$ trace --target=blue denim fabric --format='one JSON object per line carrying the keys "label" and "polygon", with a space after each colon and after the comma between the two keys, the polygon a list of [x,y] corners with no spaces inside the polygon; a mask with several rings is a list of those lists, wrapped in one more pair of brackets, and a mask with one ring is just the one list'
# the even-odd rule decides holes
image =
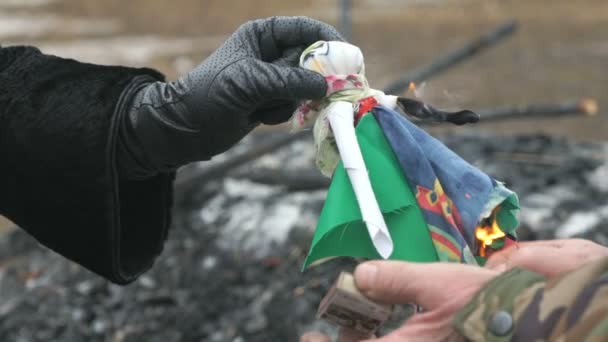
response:
{"label": "blue denim fabric", "polygon": [[424,210],[427,221],[452,236],[464,248],[463,241],[467,244],[472,251],[476,251],[475,229],[495,188],[498,183],[487,175],[471,165],[453,152],[439,141],[398,113],[383,106],[377,106],[372,110],[398,160],[413,191],[419,185],[431,190],[438,179],[444,191],[454,204],[461,216],[462,226],[456,229],[441,217]]}

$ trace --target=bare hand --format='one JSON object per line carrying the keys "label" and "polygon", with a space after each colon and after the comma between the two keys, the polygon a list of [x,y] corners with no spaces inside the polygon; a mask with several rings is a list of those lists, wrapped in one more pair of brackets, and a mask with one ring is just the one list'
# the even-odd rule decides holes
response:
{"label": "bare hand", "polygon": [[603,257],[608,256],[608,248],[600,245],[588,240],[580,239],[565,239],[561,240],[553,240],[521,242],[516,245],[492,255],[486,264],[487,268],[502,271],[517,267],[521,267],[548,277],[552,277],[564,272],[566,272],[576,269],[589,262]]}
{"label": "bare hand", "polygon": [[[401,304],[414,303],[423,307],[426,311],[411,318],[400,328],[383,337],[367,339],[367,341],[389,342],[406,341],[459,341],[463,338],[455,332],[452,325],[454,314],[466,305],[477,291],[499,273],[495,271],[467,265],[441,263],[425,264],[394,261],[370,261],[358,266],[355,272],[355,280],[358,287],[366,296],[377,301],[393,304]],[[311,342],[325,342],[330,341],[326,336],[318,335],[304,335],[302,341]],[[362,339],[352,339],[348,341],[359,341]],[[347,341],[341,337],[341,341]]]}
{"label": "bare hand", "polygon": [[[370,336],[361,335],[361,334],[351,329],[341,328],[339,332],[338,341],[336,342],[350,342],[361,341],[370,338]],[[300,342],[331,342],[331,339],[327,336],[317,332],[310,332],[305,334],[300,338]]]}

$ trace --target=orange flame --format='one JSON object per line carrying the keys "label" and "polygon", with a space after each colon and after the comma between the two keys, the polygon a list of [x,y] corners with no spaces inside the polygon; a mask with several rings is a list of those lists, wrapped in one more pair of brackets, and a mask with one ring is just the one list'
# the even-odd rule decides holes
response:
{"label": "orange flame", "polygon": [[492,220],[491,226],[478,226],[476,230],[476,238],[484,244],[480,246],[479,255],[485,258],[486,254],[486,247],[491,246],[495,239],[496,240],[505,237],[506,235],[500,228],[497,222],[495,216]]}
{"label": "orange flame", "polygon": [[409,84],[408,88],[406,92],[407,93],[411,92],[414,93],[416,92],[416,86],[415,82],[411,81]]}

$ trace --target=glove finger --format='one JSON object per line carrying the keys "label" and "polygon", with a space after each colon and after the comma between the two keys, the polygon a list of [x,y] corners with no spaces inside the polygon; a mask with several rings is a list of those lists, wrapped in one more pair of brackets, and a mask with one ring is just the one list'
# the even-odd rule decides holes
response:
{"label": "glove finger", "polygon": [[297,67],[299,64],[299,60],[301,55],[305,48],[303,47],[295,47],[287,49],[282,53],[284,55],[271,63],[282,67]]}
{"label": "glove finger", "polygon": [[293,101],[283,100],[279,100],[266,103],[260,106],[252,115],[253,120],[260,122],[267,125],[275,125],[283,123],[289,120],[292,116],[297,106],[297,103]]}
{"label": "glove finger", "polygon": [[275,64],[262,62],[261,60],[249,60],[253,67],[248,69],[252,84],[249,88],[252,98],[257,99],[257,104],[273,99],[303,100],[306,99],[321,99],[326,95],[327,89],[327,84],[324,77],[318,73],[297,67],[283,67]]}
{"label": "glove finger", "polygon": [[267,62],[273,61],[281,57],[283,51],[292,47],[302,46],[306,47],[320,40],[324,40],[328,41],[335,40],[343,41],[344,39],[335,28],[328,24],[306,17],[289,17],[279,16],[266,19],[260,19],[246,23],[240,27],[236,34],[242,37],[241,41],[248,45],[251,52],[257,57]]}
{"label": "glove finger", "polygon": [[271,25],[264,26],[272,30],[272,35],[278,47],[282,48],[298,46],[303,46],[307,47],[312,44],[320,40],[331,41],[343,41],[345,40],[337,30],[332,26],[326,23],[307,17],[291,17],[280,16],[271,18]]}

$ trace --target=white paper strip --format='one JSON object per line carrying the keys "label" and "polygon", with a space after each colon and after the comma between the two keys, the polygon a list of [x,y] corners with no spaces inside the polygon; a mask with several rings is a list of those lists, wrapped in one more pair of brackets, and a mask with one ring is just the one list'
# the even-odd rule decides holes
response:
{"label": "white paper strip", "polygon": [[328,119],[334,135],[343,164],[347,172],[355,193],[356,198],[371,239],[376,249],[381,256],[386,259],[392,254],[393,248],[393,243],[384,220],[371,185],[367,171],[355,133],[353,107],[352,103],[343,101],[331,102],[326,109]]}

